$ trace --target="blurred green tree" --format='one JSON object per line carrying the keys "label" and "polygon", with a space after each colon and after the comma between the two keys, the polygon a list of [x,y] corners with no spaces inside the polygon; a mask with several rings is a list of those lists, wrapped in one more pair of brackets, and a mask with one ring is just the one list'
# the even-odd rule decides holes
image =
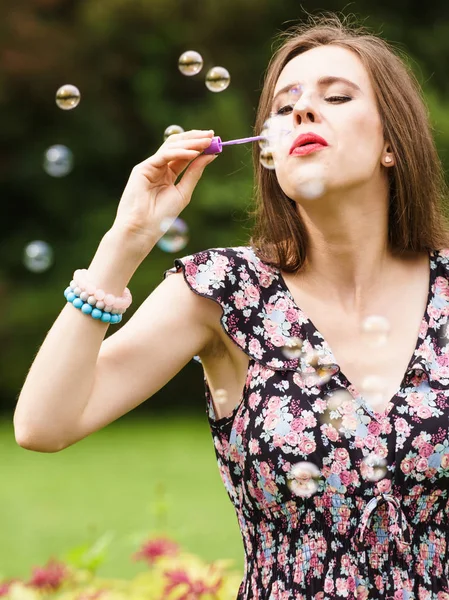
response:
{"label": "blurred green tree", "polygon": [[[64,302],[62,293],[75,268],[87,266],[103,233],[110,227],[131,167],[153,153],[162,142],[164,128],[173,123],[189,128],[213,128],[224,140],[251,134],[263,73],[271,54],[273,36],[305,17],[302,9],[313,12],[322,7],[311,1],[286,0],[281,3],[270,0],[203,0],[197,3],[184,0],[18,0],[0,5],[0,185],[0,302],[3,318],[0,322],[0,408],[11,410],[33,356]],[[366,24],[406,49],[424,86],[435,127],[436,138],[443,161],[447,166],[449,146],[449,87],[445,69],[449,56],[449,20],[442,18],[448,7],[428,1],[423,12],[421,2],[358,0],[356,9]],[[190,227],[190,242],[181,255],[209,247],[246,244],[251,223],[246,217],[252,194],[251,148],[238,145],[228,150],[208,169],[183,217]],[[167,405],[202,410],[201,368],[190,365],[148,404],[157,408]],[[134,276],[131,285],[137,307],[160,281],[164,270],[172,265],[173,257],[156,248]],[[65,144],[74,152],[75,168],[66,178],[51,178],[42,168],[44,150],[55,143]],[[24,246],[33,239],[47,240],[55,252],[55,265],[45,273],[37,274],[25,269],[22,260]],[[215,64],[227,67],[231,74],[231,87],[219,94],[209,93],[204,84],[204,73]],[[204,70],[195,77],[184,77],[177,69],[178,56],[187,49],[199,50],[204,59]],[[71,111],[61,111],[54,102],[55,91],[65,82],[78,86],[82,95],[80,106]],[[351,6],[340,0],[327,0],[326,10],[348,13]]]}

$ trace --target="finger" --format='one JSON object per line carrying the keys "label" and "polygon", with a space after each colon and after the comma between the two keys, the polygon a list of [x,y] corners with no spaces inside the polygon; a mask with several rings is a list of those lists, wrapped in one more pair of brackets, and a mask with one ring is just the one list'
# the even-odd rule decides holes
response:
{"label": "finger", "polygon": [[212,162],[219,155],[202,155],[192,162],[187,169],[179,182],[176,186],[179,192],[187,202],[190,198],[194,189],[200,178],[206,166]]}
{"label": "finger", "polygon": [[212,138],[214,134],[214,130],[191,130],[177,134],[173,134],[167,138],[164,143],[168,141],[176,141],[186,139],[196,138],[203,137],[207,137]]}
{"label": "finger", "polygon": [[180,140],[171,142],[167,141],[161,148],[165,148],[169,149],[176,148],[181,148],[196,149],[202,151],[210,146],[211,142],[211,138],[207,137],[201,137],[185,140]]}
{"label": "finger", "polygon": [[175,176],[178,177],[185,169],[189,164],[192,161],[188,160],[178,160],[176,161],[172,161],[168,164],[168,168],[172,171]]}
{"label": "finger", "polygon": [[179,148],[170,149],[161,147],[161,149],[152,156],[136,166],[142,170],[147,171],[147,170],[158,169],[162,167],[167,166],[170,161],[181,160],[186,160],[190,161],[197,157],[200,153],[200,151],[191,149]]}

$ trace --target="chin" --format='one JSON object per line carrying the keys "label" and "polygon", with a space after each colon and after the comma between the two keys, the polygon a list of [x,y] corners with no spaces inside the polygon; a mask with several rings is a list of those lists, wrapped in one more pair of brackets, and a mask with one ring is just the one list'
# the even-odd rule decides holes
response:
{"label": "chin", "polygon": [[314,200],[318,199],[324,196],[327,188],[326,183],[322,178],[307,178],[309,179],[298,181],[293,187],[289,186],[289,193],[285,194],[296,202]]}

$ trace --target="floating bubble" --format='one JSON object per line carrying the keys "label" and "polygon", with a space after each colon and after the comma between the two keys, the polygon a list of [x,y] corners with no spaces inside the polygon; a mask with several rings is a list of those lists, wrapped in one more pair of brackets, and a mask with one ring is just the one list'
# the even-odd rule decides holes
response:
{"label": "floating bubble", "polygon": [[321,478],[321,472],[315,464],[307,461],[301,461],[292,466],[288,476],[288,487],[296,496],[308,498],[317,492]]}
{"label": "floating bubble", "polygon": [[277,99],[273,114],[278,116],[283,117],[288,114],[291,114],[291,111],[301,97],[303,93],[303,87],[299,83],[291,85],[289,89],[280,94]]}
{"label": "floating bubble", "polygon": [[285,126],[285,122],[283,122],[279,116],[271,115],[264,123],[259,135],[264,137],[259,142],[259,146],[262,150],[269,147],[273,148],[278,148],[281,142],[287,139],[287,135],[291,133],[291,129],[289,129]]}
{"label": "floating bubble", "polygon": [[362,477],[367,480],[372,482],[376,482],[383,478],[387,473],[387,463],[385,459],[379,456],[373,452],[368,455],[362,460],[360,470]]}
{"label": "floating bubble", "polygon": [[270,145],[270,119],[269,119],[267,120],[266,120],[262,127],[262,129],[259,135],[264,137],[260,141],[259,139],[258,143],[261,150],[262,150]]}
{"label": "floating bubble", "polygon": [[332,377],[339,369],[337,365],[331,364],[326,365],[320,365],[312,372],[305,372],[301,373],[301,377],[305,384],[309,386],[321,386],[327,383]]}
{"label": "floating bubble", "polygon": [[188,228],[186,223],[182,219],[178,218],[173,219],[173,218],[168,217],[163,219],[160,225],[160,229],[164,234],[157,243],[158,247],[165,252],[169,252],[171,253],[180,251],[188,244]]}
{"label": "floating bubble", "polygon": [[217,66],[209,70],[206,76],[205,82],[206,86],[210,91],[215,92],[220,92],[224,90],[229,86],[230,82],[230,75],[226,68],[221,67]]}
{"label": "floating bubble", "polygon": [[301,170],[301,178],[297,185],[298,194],[303,198],[307,200],[314,200],[322,196],[325,190],[325,175],[322,163],[318,162],[305,165],[304,164]]}
{"label": "floating bubble", "polygon": [[323,424],[331,425],[338,431],[343,426],[345,426],[345,421],[349,421],[349,418],[354,416],[355,412],[355,405],[354,400],[350,393],[346,390],[341,389],[333,392],[333,393],[326,396],[327,405],[325,410],[320,419]]}
{"label": "floating bubble", "polygon": [[262,166],[270,170],[271,170],[275,169],[275,165],[273,151],[271,147],[266,147],[261,150],[259,159]]}
{"label": "floating bubble", "polygon": [[214,400],[217,405],[223,405],[227,403],[228,397],[227,391],[221,388],[216,390],[215,391],[213,395]]}
{"label": "floating bubble", "polygon": [[185,131],[184,130],[181,126],[177,125],[170,125],[165,129],[163,139],[164,137],[164,143],[171,135],[183,133]]}
{"label": "floating bubble", "polygon": [[64,110],[70,110],[78,106],[81,98],[80,92],[76,86],[69,84],[67,84],[62,86],[57,90],[56,95],[56,103],[58,107]]}
{"label": "floating bubble", "polygon": [[203,66],[203,58],[198,52],[191,50],[185,52],[179,57],[178,64],[179,69],[182,74],[188,76],[192,76],[198,74],[201,70]]}
{"label": "floating bubble", "polygon": [[385,392],[386,384],[385,379],[376,375],[369,375],[364,377],[361,384],[361,394],[373,410],[376,410],[383,405],[385,398]]}
{"label": "floating bubble", "polygon": [[303,87],[301,84],[297,83],[297,84],[292,85],[289,89],[286,94],[286,105],[293,107],[295,106],[300,98],[303,94]]}
{"label": "floating bubble", "polygon": [[371,347],[379,347],[384,346],[387,342],[390,330],[390,323],[386,318],[380,315],[370,315],[364,319],[361,326],[362,332],[362,336],[366,343]]}
{"label": "floating bubble", "polygon": [[54,177],[62,177],[70,173],[73,167],[73,155],[70,149],[63,145],[54,145],[47,149],[44,156],[44,162],[43,166],[45,171],[50,175]]}
{"label": "floating bubble", "polygon": [[50,246],[44,241],[37,240],[31,242],[25,247],[23,257],[24,264],[27,269],[33,272],[40,273],[47,270],[53,263],[53,252]]}
{"label": "floating bubble", "polygon": [[300,338],[296,337],[291,337],[293,338],[288,339],[285,345],[281,350],[284,356],[289,360],[296,359],[300,358],[302,354],[302,350],[303,342]]}

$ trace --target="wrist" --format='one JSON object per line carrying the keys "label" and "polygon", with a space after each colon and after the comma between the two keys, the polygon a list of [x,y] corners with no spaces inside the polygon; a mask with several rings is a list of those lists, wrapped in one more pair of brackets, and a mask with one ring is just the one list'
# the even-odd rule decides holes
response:
{"label": "wrist", "polygon": [[[137,268],[146,256],[139,248],[132,238],[117,229],[110,229],[103,237],[91,262],[88,268],[88,276],[91,281],[94,282],[96,287],[105,290],[105,292],[117,296],[121,296]],[[81,264],[78,268],[82,268]]]}
{"label": "wrist", "polygon": [[152,236],[148,234],[134,228],[114,223],[105,235],[105,237],[108,237],[121,245],[126,251],[128,253],[132,255],[141,262],[149,253],[154,247],[159,239],[156,235]]}

